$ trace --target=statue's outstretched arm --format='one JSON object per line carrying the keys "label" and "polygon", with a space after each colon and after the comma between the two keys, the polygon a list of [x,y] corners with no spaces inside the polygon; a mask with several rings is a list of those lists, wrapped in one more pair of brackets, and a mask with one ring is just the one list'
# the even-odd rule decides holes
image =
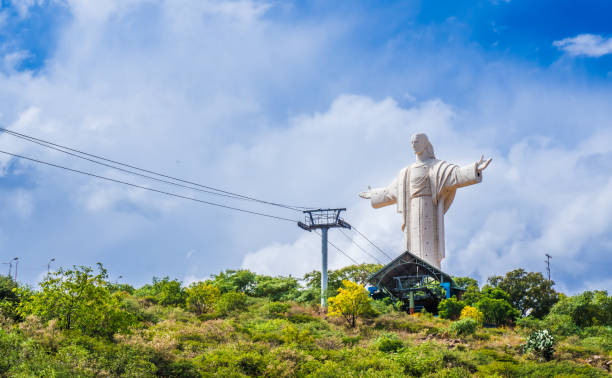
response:
{"label": "statue's outstretched arm", "polygon": [[372,190],[371,186],[368,186],[368,190],[367,191],[363,191],[358,194],[360,198],[369,199],[372,197]]}
{"label": "statue's outstretched arm", "polygon": [[477,164],[476,168],[478,173],[480,173],[485,169],[486,169],[491,162],[492,160],[492,158],[488,158],[485,162],[484,157],[484,155],[481,155],[481,157]]}
{"label": "statue's outstretched arm", "polygon": [[366,199],[370,199],[373,207],[377,208],[386,206],[397,203],[397,178],[389,186],[382,188],[376,188],[372,189],[369,185],[367,191],[360,192],[359,195],[362,198]]}

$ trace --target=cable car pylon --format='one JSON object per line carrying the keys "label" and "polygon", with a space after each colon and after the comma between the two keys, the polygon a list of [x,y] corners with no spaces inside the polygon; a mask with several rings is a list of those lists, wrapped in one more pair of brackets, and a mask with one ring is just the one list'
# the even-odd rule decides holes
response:
{"label": "cable car pylon", "polygon": [[327,261],[328,259],[328,230],[331,228],[344,228],[351,229],[351,225],[349,224],[340,217],[340,213],[347,210],[344,208],[336,208],[334,209],[326,209],[306,210],[302,212],[306,214],[305,218],[305,222],[298,222],[298,226],[303,229],[310,232],[314,229],[321,229],[322,235],[322,255],[321,282],[321,307],[323,311],[327,311],[327,297],[328,275]]}

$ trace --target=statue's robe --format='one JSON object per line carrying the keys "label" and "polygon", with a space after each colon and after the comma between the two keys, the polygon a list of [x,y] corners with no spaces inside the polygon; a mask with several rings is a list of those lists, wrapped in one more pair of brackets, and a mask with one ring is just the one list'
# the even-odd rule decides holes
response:
{"label": "statue's robe", "polygon": [[397,203],[397,211],[403,215],[402,229],[405,235],[405,249],[428,262],[439,269],[441,261],[445,256],[444,231],[444,215],[450,207],[455,197],[456,189],[462,187],[478,183],[482,181],[481,173],[477,171],[477,162],[463,167],[435,159],[430,159],[423,162],[418,162],[402,169],[394,181],[385,188],[372,189],[371,204],[375,209]]}

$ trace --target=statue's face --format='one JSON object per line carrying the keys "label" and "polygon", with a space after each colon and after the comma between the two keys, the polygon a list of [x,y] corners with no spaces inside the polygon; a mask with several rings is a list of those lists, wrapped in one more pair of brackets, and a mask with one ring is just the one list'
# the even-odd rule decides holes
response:
{"label": "statue's face", "polygon": [[415,154],[419,155],[420,154],[425,151],[426,147],[426,143],[425,139],[423,135],[414,135],[411,139],[411,141]]}

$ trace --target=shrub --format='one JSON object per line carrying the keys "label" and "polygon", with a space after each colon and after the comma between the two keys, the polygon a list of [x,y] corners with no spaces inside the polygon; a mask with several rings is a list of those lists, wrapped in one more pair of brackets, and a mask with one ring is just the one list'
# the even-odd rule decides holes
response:
{"label": "shrub", "polygon": [[579,330],[575,324],[571,316],[567,315],[555,314],[549,314],[543,321],[544,326],[539,328],[544,328],[550,330],[554,335],[565,336],[576,334]]}
{"label": "shrub", "polygon": [[290,306],[288,303],[278,302],[270,302],[268,305],[268,315],[273,318],[275,317],[279,317],[286,313],[289,310]]}
{"label": "shrub", "polygon": [[[393,304],[388,301],[380,300],[373,300],[371,303],[372,309],[372,313],[373,317],[375,317],[381,314],[386,314],[391,313],[395,311]],[[389,298],[384,298],[387,299]]]}
{"label": "shrub", "polygon": [[[42,290],[32,293],[28,301],[22,301],[18,308],[20,315],[25,318],[29,315],[35,315],[46,321],[56,318],[59,328],[67,330],[77,329],[87,335],[111,337],[114,333],[127,331],[135,322],[135,317],[123,309],[120,295],[112,295],[108,289],[106,279],[108,274],[101,264],[98,264],[99,273],[95,276],[91,268],[82,266],[67,270],[60,269],[48,275],[40,284]],[[20,294],[26,289],[18,288]]]}
{"label": "shrub", "polygon": [[222,294],[217,303],[217,310],[222,314],[227,315],[233,312],[243,311],[247,306],[247,297],[244,293],[238,292],[229,292]]}
{"label": "shrub", "polygon": [[612,326],[612,296],[608,296],[606,291],[587,291],[579,295],[571,297],[562,297],[552,308],[549,315],[567,315],[571,317],[575,325],[579,327],[587,327],[595,325],[608,325]]}
{"label": "shrub", "polygon": [[225,272],[221,272],[217,275],[213,275],[214,284],[220,289],[221,293],[234,292],[239,292],[247,294],[253,294],[256,286],[256,282],[257,278],[256,274],[248,270],[240,269],[242,270],[226,270]]}
{"label": "shrub", "polygon": [[538,330],[530,334],[525,345],[523,347],[523,352],[530,352],[536,355],[537,357],[542,358],[548,361],[552,358],[554,351],[554,346],[555,342],[554,338],[551,333],[547,330]]}
{"label": "shrub", "polygon": [[431,343],[424,343],[414,347],[404,349],[395,356],[396,360],[404,369],[404,374],[418,377],[438,372],[444,369],[461,368],[465,368],[471,370],[475,370],[475,366],[468,362],[460,359],[456,352],[446,350],[445,348],[440,348],[439,345]]}
{"label": "shrub", "polygon": [[529,330],[531,331],[543,328],[545,328],[543,320],[537,319],[530,316],[526,316],[528,317],[521,318],[517,320],[516,325],[518,327],[524,330]]}
{"label": "shrub", "polygon": [[464,307],[465,307],[465,303],[456,299],[456,297],[452,297],[447,299],[443,299],[438,306],[438,313],[441,318],[446,319],[450,319],[455,320],[459,318]]}
{"label": "shrub", "polygon": [[0,315],[10,319],[17,320],[19,317],[17,311],[17,307],[21,298],[18,295],[19,291],[16,289],[20,286],[11,278],[7,276],[0,276]]}
{"label": "shrub", "polygon": [[393,333],[383,333],[376,341],[377,349],[383,352],[396,352],[403,347],[403,342],[399,339],[397,335]]}
{"label": "shrub", "polygon": [[472,319],[477,322],[478,325],[482,325],[484,318],[484,316],[482,312],[476,308],[471,306],[465,306],[461,311],[460,319]]}
{"label": "shrub", "polygon": [[465,318],[452,323],[449,330],[459,336],[464,335],[469,335],[474,333],[477,329],[478,325],[477,321],[471,318]]}
{"label": "shrub", "polygon": [[164,306],[185,306],[187,294],[178,280],[170,280],[168,276],[161,279],[157,277],[153,277],[153,283],[145,285],[134,292],[134,295],[141,298],[145,298],[154,303],[160,304]]}
{"label": "shrub", "polygon": [[483,313],[485,323],[495,325],[500,325],[513,322],[519,315],[519,311],[515,309],[504,299],[498,299],[486,297],[482,297],[476,304],[476,308]]}
{"label": "shrub", "polygon": [[258,297],[267,297],[274,301],[293,299],[297,298],[299,295],[299,285],[297,280],[292,277],[273,277],[256,275],[256,286],[254,287],[252,295]]}
{"label": "shrub", "polygon": [[215,286],[207,282],[197,282],[192,284],[186,289],[187,299],[186,301],[188,309],[192,310],[197,314],[201,314],[212,311],[216,302],[217,302],[220,296],[220,290]]}

